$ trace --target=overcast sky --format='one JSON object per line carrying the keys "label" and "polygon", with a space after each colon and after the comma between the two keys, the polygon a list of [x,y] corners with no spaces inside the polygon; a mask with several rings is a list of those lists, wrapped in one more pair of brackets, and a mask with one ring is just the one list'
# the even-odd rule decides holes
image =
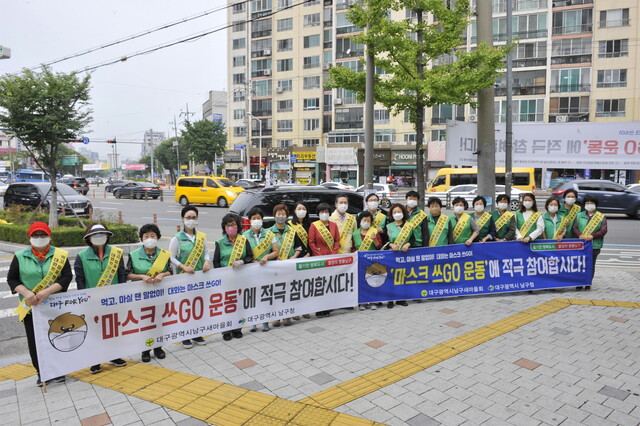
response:
{"label": "overcast sky", "polygon": [[[93,121],[85,135],[90,138],[105,139],[116,137],[120,142],[117,147],[122,160],[139,158],[140,146],[123,143],[127,141],[141,141],[144,131],[149,129],[174,132],[168,123],[185,111],[187,103],[197,119],[202,118],[202,106],[210,90],[226,90],[226,29],[191,42],[184,43],[92,71],[91,105],[94,111]],[[0,45],[11,48],[11,59],[0,60],[0,74],[13,73],[74,54],[169,23],[204,12],[225,7],[227,0],[113,0],[109,1],[65,0],[1,0]],[[127,42],[53,65],[53,71],[69,72],[81,69],[205,31],[222,27],[227,19],[224,9],[203,17]],[[87,147],[105,156],[112,150],[108,144],[91,142]]]}

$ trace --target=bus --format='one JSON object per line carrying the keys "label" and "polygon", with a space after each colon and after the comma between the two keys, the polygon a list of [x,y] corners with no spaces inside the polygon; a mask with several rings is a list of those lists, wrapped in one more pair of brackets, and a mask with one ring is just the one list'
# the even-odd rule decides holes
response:
{"label": "bus", "polygon": [[42,171],[36,171],[29,169],[18,169],[15,173],[14,182],[50,182],[50,176]]}
{"label": "bus", "polygon": [[[457,185],[466,185],[477,184],[477,168],[441,168],[431,182],[428,188],[427,192],[443,192]],[[512,168],[512,187],[529,192],[535,189],[535,168]],[[496,177],[496,185],[505,185],[505,167],[498,167],[495,169]]]}

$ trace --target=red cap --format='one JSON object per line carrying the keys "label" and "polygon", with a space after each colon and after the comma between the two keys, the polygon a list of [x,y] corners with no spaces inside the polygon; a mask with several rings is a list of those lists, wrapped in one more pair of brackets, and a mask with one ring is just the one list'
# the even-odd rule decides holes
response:
{"label": "red cap", "polygon": [[31,237],[32,234],[37,231],[44,231],[47,235],[51,236],[51,231],[49,227],[46,223],[42,222],[34,222],[30,227],[28,232],[28,236]]}

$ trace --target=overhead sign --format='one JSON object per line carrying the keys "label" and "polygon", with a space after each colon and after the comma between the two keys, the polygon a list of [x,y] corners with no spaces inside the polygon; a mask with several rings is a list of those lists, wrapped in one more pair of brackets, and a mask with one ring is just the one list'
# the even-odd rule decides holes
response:
{"label": "overhead sign", "polygon": [[[513,167],[564,168],[605,169],[640,169],[640,122],[582,123],[565,123],[513,124]],[[477,124],[447,120],[447,138],[446,163],[457,166],[477,166]],[[496,166],[504,166],[505,158],[505,124],[496,124]]]}
{"label": "overhead sign", "polygon": [[125,170],[145,170],[147,166],[146,164],[122,164],[122,169]]}

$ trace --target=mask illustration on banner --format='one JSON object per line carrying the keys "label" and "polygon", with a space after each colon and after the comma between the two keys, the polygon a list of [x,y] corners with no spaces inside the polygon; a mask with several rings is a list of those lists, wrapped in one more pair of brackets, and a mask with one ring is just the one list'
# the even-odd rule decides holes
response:
{"label": "mask illustration on banner", "polygon": [[84,342],[87,331],[87,327],[84,314],[79,316],[71,313],[66,313],[57,317],[53,320],[49,320],[49,330],[48,334],[51,345],[57,350],[63,352],[70,352],[81,346]]}
{"label": "mask illustration on banner", "polygon": [[386,266],[382,264],[376,262],[366,268],[365,275],[365,279],[368,285],[374,288],[377,288],[383,285],[387,278],[388,271]]}

